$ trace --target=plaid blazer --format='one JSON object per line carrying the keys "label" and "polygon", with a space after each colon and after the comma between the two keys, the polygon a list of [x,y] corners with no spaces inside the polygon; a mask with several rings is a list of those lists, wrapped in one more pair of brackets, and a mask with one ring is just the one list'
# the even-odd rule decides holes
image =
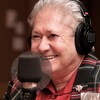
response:
{"label": "plaid blazer", "polygon": [[76,78],[76,80],[75,80],[71,94],[71,100],[80,100],[81,96],[81,93],[84,92],[84,93],[89,92],[100,93],[100,62],[96,57],[91,54],[88,54],[88,55],[83,61],[80,67],[79,68]]}
{"label": "plaid blazer", "polygon": [[[87,55],[80,66],[78,70],[78,72],[73,86],[71,94],[71,98],[69,99],[74,100],[80,100],[81,96],[81,93],[84,92],[89,92],[89,91],[91,92],[100,93],[100,61],[92,54],[94,53],[91,53]],[[22,100],[23,96],[22,98],[22,88],[21,84],[18,80],[17,77],[14,81],[14,82],[12,81],[8,82],[8,88],[5,94],[4,99],[5,100]]]}

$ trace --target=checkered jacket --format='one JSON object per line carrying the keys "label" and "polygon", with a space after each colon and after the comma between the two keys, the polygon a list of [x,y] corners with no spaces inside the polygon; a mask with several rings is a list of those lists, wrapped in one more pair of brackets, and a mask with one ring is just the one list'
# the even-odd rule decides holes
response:
{"label": "checkered jacket", "polygon": [[[81,96],[81,93],[84,92],[89,92],[87,91],[93,92],[100,93],[100,61],[91,53],[92,54],[88,54],[85,58],[80,66],[77,74],[76,79],[74,83],[73,88],[71,94],[71,100],[80,100]],[[13,81],[15,82],[11,81],[8,84],[8,88],[6,93],[4,97],[4,100],[22,100],[23,96],[22,98],[22,88],[21,84],[18,80],[17,78]]]}

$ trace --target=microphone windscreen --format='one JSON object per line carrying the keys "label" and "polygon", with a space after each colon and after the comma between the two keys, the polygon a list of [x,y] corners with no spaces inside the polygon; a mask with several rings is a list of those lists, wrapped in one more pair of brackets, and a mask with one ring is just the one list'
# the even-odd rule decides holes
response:
{"label": "microphone windscreen", "polygon": [[37,55],[33,56],[31,56],[27,55],[29,56],[24,55],[19,57],[18,66],[18,71],[17,76],[20,82],[33,82],[37,83],[41,80],[42,76],[41,61],[40,56],[35,56]]}
{"label": "microphone windscreen", "polygon": [[30,51],[26,52],[25,52],[20,55],[16,58],[12,64],[11,71],[12,79],[13,81],[17,79],[16,78],[22,83],[25,82],[29,82],[27,83],[31,82],[29,83],[33,82],[37,83],[37,87],[38,89],[42,89],[47,86],[51,79],[52,68],[51,65],[50,61],[44,56],[39,53],[34,53]]}

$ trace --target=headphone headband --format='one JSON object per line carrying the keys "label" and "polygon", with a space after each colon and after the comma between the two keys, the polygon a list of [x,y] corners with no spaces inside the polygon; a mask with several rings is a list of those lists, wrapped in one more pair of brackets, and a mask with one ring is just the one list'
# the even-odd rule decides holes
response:
{"label": "headphone headband", "polygon": [[92,28],[91,23],[90,16],[87,10],[82,2],[76,0],[72,0],[75,1],[79,4],[81,13],[84,18],[85,21],[80,23],[77,28],[76,30],[75,37],[75,41],[76,49],[79,54],[84,55],[89,54],[87,53],[91,52],[91,50],[95,43],[95,34]]}

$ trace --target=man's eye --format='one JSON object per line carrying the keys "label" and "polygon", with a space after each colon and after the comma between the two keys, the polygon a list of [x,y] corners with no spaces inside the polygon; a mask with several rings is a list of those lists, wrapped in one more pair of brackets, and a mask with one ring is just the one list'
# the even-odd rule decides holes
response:
{"label": "man's eye", "polygon": [[51,38],[58,37],[56,34],[50,34],[49,37]]}
{"label": "man's eye", "polygon": [[41,37],[37,35],[33,35],[32,38],[33,39],[37,39]]}

